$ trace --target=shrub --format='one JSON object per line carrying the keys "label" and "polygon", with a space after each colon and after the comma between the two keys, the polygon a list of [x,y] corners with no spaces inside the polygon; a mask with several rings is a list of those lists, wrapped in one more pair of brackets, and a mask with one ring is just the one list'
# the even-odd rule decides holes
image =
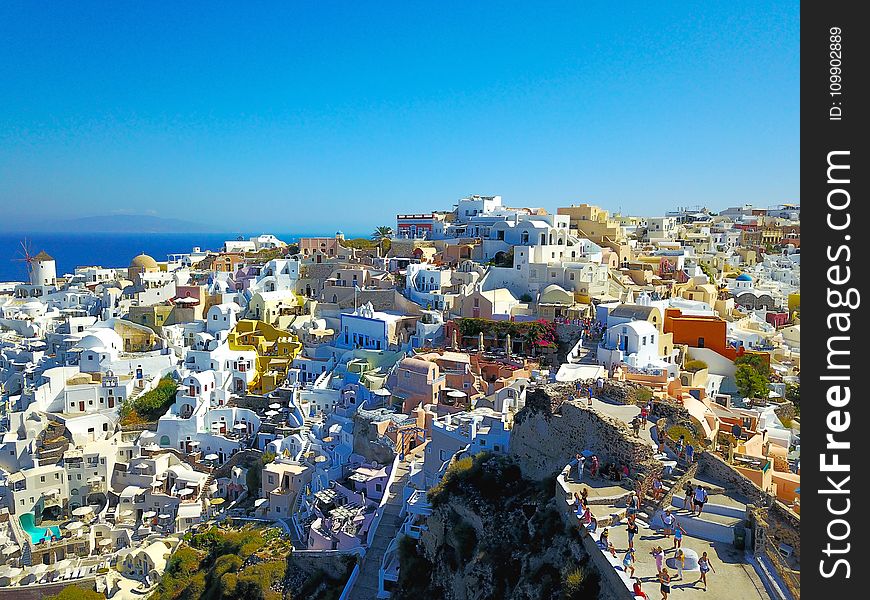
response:
{"label": "shrub", "polygon": [[653,396],[652,390],[646,387],[632,387],[627,395],[631,403],[638,404],[645,404],[649,402]]}
{"label": "shrub", "polygon": [[170,376],[165,376],[160,380],[155,388],[144,393],[137,398],[125,401],[120,408],[121,424],[126,425],[137,424],[155,421],[165,414],[175,401],[177,390],[177,382]]}
{"label": "shrub", "polygon": [[700,448],[698,441],[695,436],[694,432],[685,426],[675,425],[669,428],[666,433],[667,437],[675,442],[679,440],[680,436],[683,436],[685,443],[693,445],[696,450]]}
{"label": "shrub", "polygon": [[684,370],[694,373],[708,368],[708,364],[703,361],[699,360],[688,360],[684,366]]}

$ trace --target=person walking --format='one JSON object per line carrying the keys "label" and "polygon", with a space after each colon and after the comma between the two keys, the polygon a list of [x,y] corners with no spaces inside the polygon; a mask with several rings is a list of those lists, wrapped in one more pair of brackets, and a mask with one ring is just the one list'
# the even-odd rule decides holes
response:
{"label": "person walking", "polygon": [[704,486],[700,486],[695,490],[694,503],[694,509],[697,510],[697,515],[700,516],[703,510],[703,505],[707,502],[708,498],[708,494]]}
{"label": "person walking", "polygon": [[693,484],[688,481],[684,489],[685,494],[684,507],[687,511],[694,513],[694,496],[695,490]]}
{"label": "person walking", "polygon": [[667,539],[672,534],[675,521],[675,517],[674,517],[668,508],[662,518],[664,526],[664,535]]}
{"label": "person walking", "polygon": [[667,567],[663,567],[661,571],[658,576],[660,583],[660,589],[662,596],[662,600],[667,600],[671,590],[670,589],[671,577],[668,572]]}
{"label": "person walking", "polygon": [[634,549],[633,541],[639,530],[636,520],[635,515],[631,514],[628,519],[627,529],[628,541],[628,548],[632,550]]}
{"label": "person walking", "polygon": [[677,571],[677,579],[683,580],[683,572],[685,565],[685,555],[682,549],[678,549],[675,556],[675,560]]}
{"label": "person walking", "polygon": [[635,561],[635,551],[633,548],[629,548],[626,552],[623,559],[623,565],[624,571],[628,574],[629,578],[634,576],[635,569],[634,565]]}
{"label": "person walking", "polygon": [[656,565],[657,574],[661,574],[663,568],[664,558],[664,552],[662,546],[657,546],[649,553],[654,557]]}
{"label": "person walking", "polygon": [[705,551],[699,559],[698,564],[700,572],[700,579],[694,583],[700,582],[703,583],[705,592],[707,589],[707,582],[706,577],[707,573],[711,570],[715,573],[715,569],[713,569],[711,562],[706,551]]}
{"label": "person walking", "polygon": [[678,522],[676,523],[674,529],[674,543],[673,548],[680,550],[681,548],[682,541],[685,531]]}
{"label": "person walking", "polygon": [[694,458],[694,447],[690,442],[686,447],[686,460],[688,465],[692,465]]}
{"label": "person walking", "polygon": [[659,501],[662,494],[664,493],[663,484],[660,478],[656,476],[653,481],[653,493],[654,499],[657,503]]}
{"label": "person walking", "polygon": [[632,421],[631,424],[635,437],[639,437],[639,433],[641,425],[641,423],[640,419],[636,416]]}
{"label": "person walking", "polygon": [[646,429],[647,421],[649,414],[648,410],[647,405],[644,405],[640,411],[641,426],[644,430]]}
{"label": "person walking", "polygon": [[647,594],[643,591],[641,582],[639,578],[635,578],[633,585],[633,593],[636,598],[640,598],[644,600],[649,600]]}

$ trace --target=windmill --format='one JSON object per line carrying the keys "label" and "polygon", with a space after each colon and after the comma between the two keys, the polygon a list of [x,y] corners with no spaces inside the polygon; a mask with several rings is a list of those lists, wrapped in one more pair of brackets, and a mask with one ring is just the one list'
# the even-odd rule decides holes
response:
{"label": "windmill", "polygon": [[32,274],[33,272],[33,264],[35,256],[32,254],[30,244],[26,238],[20,242],[21,248],[18,253],[19,257],[12,260],[18,262],[22,262],[26,263],[27,277],[27,282],[32,282],[33,278]]}

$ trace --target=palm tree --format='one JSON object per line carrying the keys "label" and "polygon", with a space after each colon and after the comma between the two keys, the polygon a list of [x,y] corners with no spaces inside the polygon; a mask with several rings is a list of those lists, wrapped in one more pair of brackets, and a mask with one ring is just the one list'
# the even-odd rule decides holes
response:
{"label": "palm tree", "polygon": [[381,249],[381,253],[384,254],[384,242],[391,239],[393,235],[393,229],[389,226],[378,226],[375,230],[371,236],[371,239],[377,241]]}

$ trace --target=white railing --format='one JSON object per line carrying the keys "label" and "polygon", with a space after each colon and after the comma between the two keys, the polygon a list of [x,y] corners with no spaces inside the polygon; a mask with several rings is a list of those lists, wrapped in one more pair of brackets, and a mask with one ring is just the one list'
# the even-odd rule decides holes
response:
{"label": "white railing", "polygon": [[359,575],[360,569],[358,562],[354,567],[344,588],[338,600],[349,600],[351,591]]}

